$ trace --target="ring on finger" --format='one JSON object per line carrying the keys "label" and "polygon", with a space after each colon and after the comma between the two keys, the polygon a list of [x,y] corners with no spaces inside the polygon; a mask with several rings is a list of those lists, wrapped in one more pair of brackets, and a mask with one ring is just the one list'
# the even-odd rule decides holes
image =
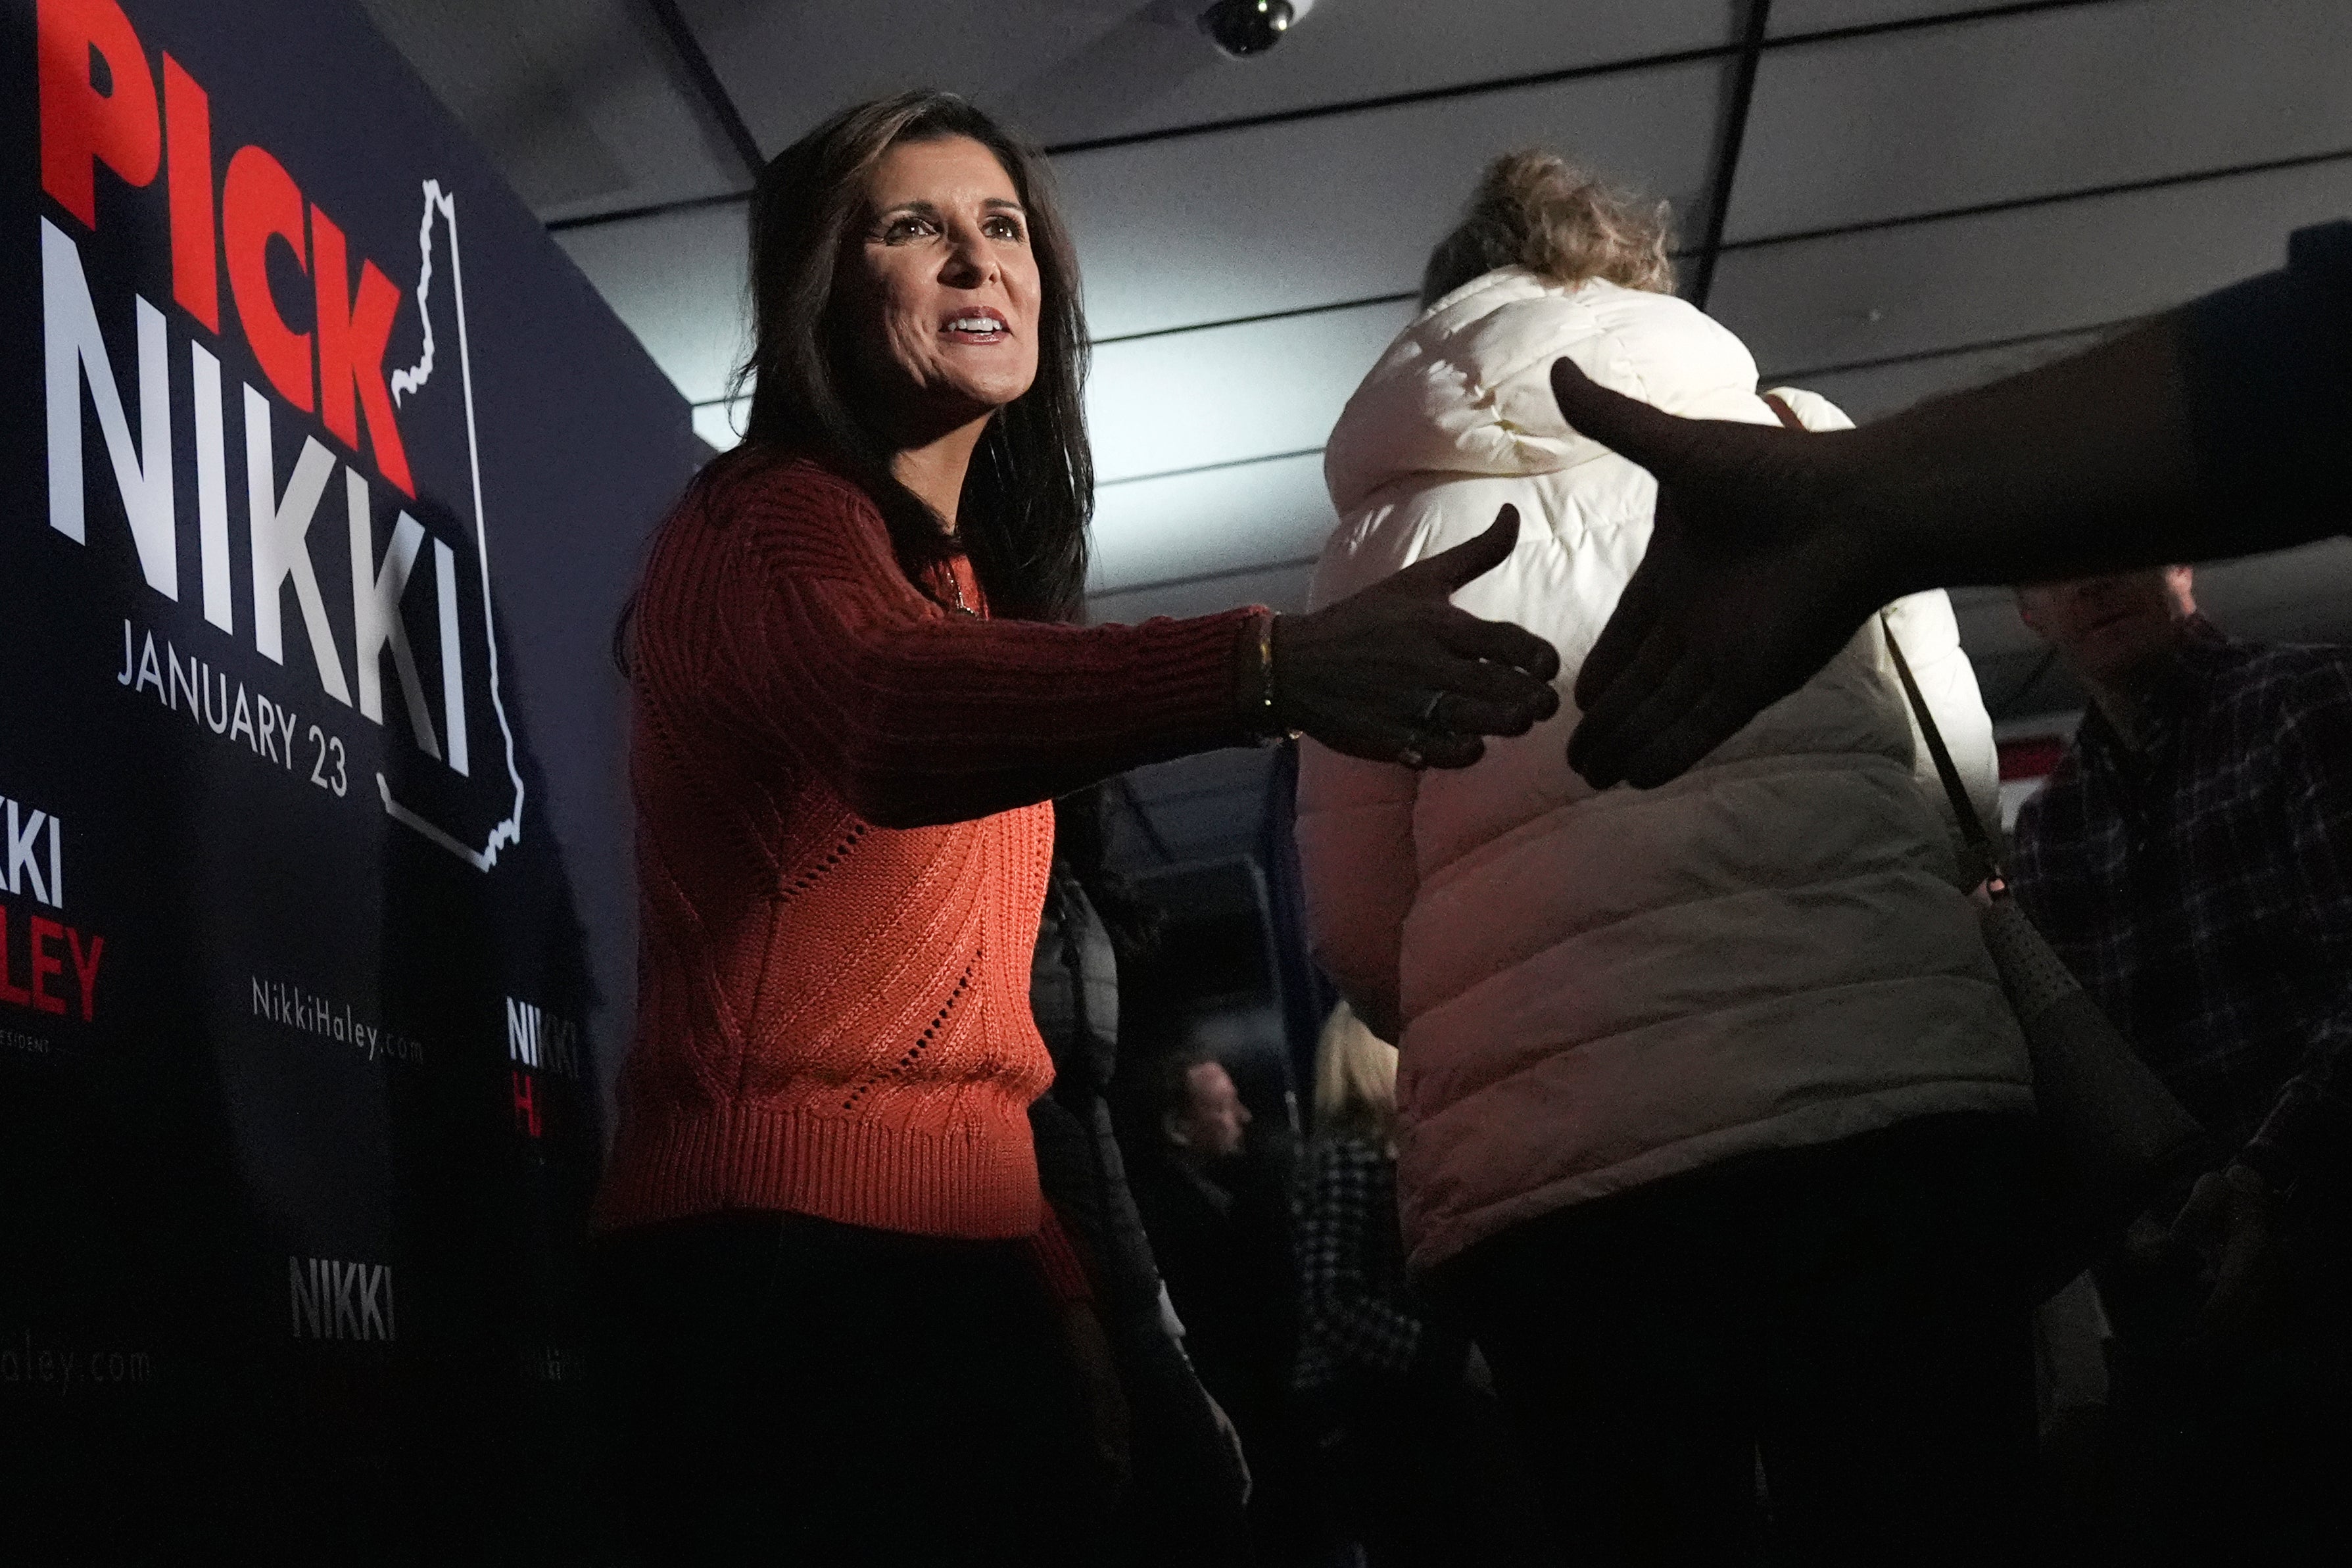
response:
{"label": "ring on finger", "polygon": [[1423,752],[1414,747],[1408,746],[1399,750],[1396,759],[1399,764],[1412,769],[1418,770],[1426,767],[1426,758]]}

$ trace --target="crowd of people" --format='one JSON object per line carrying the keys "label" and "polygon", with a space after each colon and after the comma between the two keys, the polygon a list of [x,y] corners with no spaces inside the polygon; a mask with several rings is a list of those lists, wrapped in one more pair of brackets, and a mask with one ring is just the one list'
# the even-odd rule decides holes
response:
{"label": "crowd of people", "polygon": [[[2352,404],[2352,225],[2299,236],[2289,268],[2139,328],[2087,357],[1862,429],[1802,388],[1765,389],[1738,338],[1675,295],[1665,214],[1540,152],[1498,159],[1428,261],[1419,313],[1350,399],[1325,454],[1337,524],[1305,612],[1080,625],[1092,482],[1079,402],[1087,341],[1073,253],[1036,153],[953,96],[911,92],[843,110],[768,166],[751,209],[755,386],[746,443],[701,474],[657,537],[626,626],[644,946],[639,1017],[593,1239],[614,1522],[643,1561],[1108,1563],[1941,1563],[2297,1559],[2325,1531],[2352,1396],[2344,1185],[2352,1099],[2352,652],[2236,643],[2196,615],[2187,560],[2335,532]],[[1307,1116],[1244,1100],[1237,1061],[1121,1028],[1118,965],[1150,945],[1152,915],[1106,866],[1093,783],[1149,761],[1288,737],[1302,745],[1297,830],[1314,952],[1345,998],[1322,1034]],[[2105,1328],[2106,1417],[2060,1485],[2038,1457],[2035,1237],[2047,1179],[2028,1043],[1980,909],[2012,890],[2070,971],[2207,1133],[2206,1159],[2103,1246],[2073,1293]],[[1940,583],[2028,581],[2020,606],[2092,696],[2080,735],[2019,830],[2010,876],[1963,849],[1961,817],[1996,814],[1992,730]]]}

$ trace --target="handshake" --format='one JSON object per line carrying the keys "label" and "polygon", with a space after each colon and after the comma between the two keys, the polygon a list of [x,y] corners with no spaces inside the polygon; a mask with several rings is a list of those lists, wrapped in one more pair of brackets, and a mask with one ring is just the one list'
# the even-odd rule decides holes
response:
{"label": "handshake", "polygon": [[[1814,434],[1752,423],[1679,418],[1598,385],[1564,357],[1552,365],[1551,390],[1569,425],[1648,470],[1659,481],[1654,532],[1645,556],[1573,683],[1581,717],[1569,746],[1569,763],[1594,787],[1654,787],[1675,778],[1822,667],[1881,605],[1931,586],[2032,581],[2281,548],[2336,533],[2341,475],[2312,475],[2289,431],[2273,468],[2260,450],[2201,454],[2189,411],[2189,318],[2176,310],[2080,356],[1975,391],[1933,401],[1864,429]],[[1362,648],[1360,680],[1324,671],[1302,683],[1291,722],[1350,754],[1459,768],[1478,759],[1481,734],[1519,734],[1557,709],[1532,687],[1558,674],[1557,654],[1528,634],[1454,612],[1441,598],[1501,561],[1516,538],[1516,514],[1508,507],[1486,534],[1286,628],[1286,649],[1316,645],[1337,622],[1379,631]],[[2216,506],[2206,470],[2219,463],[2272,492]],[[1381,704],[1361,701],[1363,686],[1387,677],[1404,683]],[[1335,706],[1349,716],[1326,735]]]}

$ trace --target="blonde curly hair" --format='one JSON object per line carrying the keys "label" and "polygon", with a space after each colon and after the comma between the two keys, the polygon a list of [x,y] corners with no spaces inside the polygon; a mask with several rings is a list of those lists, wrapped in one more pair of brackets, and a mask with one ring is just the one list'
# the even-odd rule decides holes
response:
{"label": "blonde curly hair", "polygon": [[1398,1049],[1375,1035],[1343,1000],[1328,1019],[1318,1040],[1314,1073],[1314,1129],[1318,1137],[1353,1136],[1392,1149],[1397,1130],[1396,1082]]}
{"label": "blonde curly hair", "polygon": [[1554,282],[1572,287],[1597,277],[1627,287],[1664,293],[1674,289],[1674,270],[1667,254],[1673,232],[1669,204],[1649,202],[1606,183],[1590,172],[1554,153],[1525,149],[1498,157],[1486,167],[1460,222],[1432,252],[1423,276],[1420,303],[1423,308],[1465,283],[1498,268],[1517,266]]}

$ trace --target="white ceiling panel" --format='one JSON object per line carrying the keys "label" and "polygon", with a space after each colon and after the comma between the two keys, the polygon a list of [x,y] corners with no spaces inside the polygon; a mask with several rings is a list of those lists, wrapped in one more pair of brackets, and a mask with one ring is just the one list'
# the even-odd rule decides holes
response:
{"label": "white ceiling panel", "polygon": [[1089,428],[1098,481],[1110,481],[1321,448],[1349,396],[1414,312],[1410,302],[1360,307],[1104,343],[1096,350],[1087,393]]}
{"label": "white ceiling panel", "polygon": [[[1768,37],[1775,37],[1843,28],[1920,21],[1971,10],[1981,10],[2000,0],[1774,0],[1768,26]],[[2112,0],[2091,0],[2095,5]]]}
{"label": "white ceiling panel", "polygon": [[2352,149],[2352,9],[2342,0],[2159,0],[2088,6],[1775,50],[1761,61],[1726,235],[1735,242]]}
{"label": "white ceiling panel", "polygon": [[698,403],[692,408],[692,425],[698,436],[719,452],[729,450],[740,443],[744,425],[748,418],[750,399],[746,397],[724,402]]}
{"label": "white ceiling panel", "polygon": [[560,232],[554,237],[690,402],[700,403],[725,396],[737,361],[747,348],[747,213],[740,204],[677,211]]}
{"label": "white ceiling panel", "polygon": [[1227,576],[1155,586],[1133,591],[1089,596],[1086,612],[1089,622],[1133,623],[1157,616],[1183,617],[1213,613],[1245,604],[1259,603],[1284,613],[1305,610],[1312,571],[1311,564],[1240,571]]}
{"label": "white ceiling panel", "polygon": [[910,87],[938,87],[966,93],[1047,146],[1272,114],[1734,43],[1738,0],[1325,0],[1272,52],[1241,62],[1222,57],[1194,26],[1209,0],[1005,0],[943,5],[933,0],[861,0],[856,8],[769,0],[685,0],[682,8],[760,142],[772,153],[841,106]]}
{"label": "white ceiling panel", "polygon": [[2001,347],[1937,355],[1834,372],[1809,379],[1804,388],[1831,400],[1859,424],[1885,416],[1928,398],[1979,385],[2084,350],[2101,340],[2103,332],[2065,333]]}
{"label": "white ceiling panel", "polygon": [[1414,290],[1428,251],[1455,220],[1484,163],[1518,146],[1543,145],[1579,156],[1613,178],[1673,199],[1686,213],[1706,183],[1726,65],[1705,62],[1097,151],[1057,158],[1057,172],[1085,267],[1090,322],[1102,338]]}
{"label": "white ceiling panel", "polygon": [[2352,159],[2326,164],[1728,252],[1720,262],[1710,308],[1746,340],[1760,363],[1781,372],[1918,354],[2103,324],[2170,306],[2223,283],[2284,264],[2285,236],[2294,228],[2352,212]]}
{"label": "white ceiling panel", "polygon": [[649,8],[639,0],[533,0],[530,5],[486,5],[478,0],[362,0],[372,20],[430,83],[448,109],[487,149],[532,212],[548,221],[733,192],[749,183],[742,163],[709,120]]}
{"label": "white ceiling panel", "polygon": [[1097,493],[1090,591],[1097,601],[1147,587],[1250,569],[1295,568],[1317,556],[1336,523],[1322,479],[1320,454],[1102,486]]}

